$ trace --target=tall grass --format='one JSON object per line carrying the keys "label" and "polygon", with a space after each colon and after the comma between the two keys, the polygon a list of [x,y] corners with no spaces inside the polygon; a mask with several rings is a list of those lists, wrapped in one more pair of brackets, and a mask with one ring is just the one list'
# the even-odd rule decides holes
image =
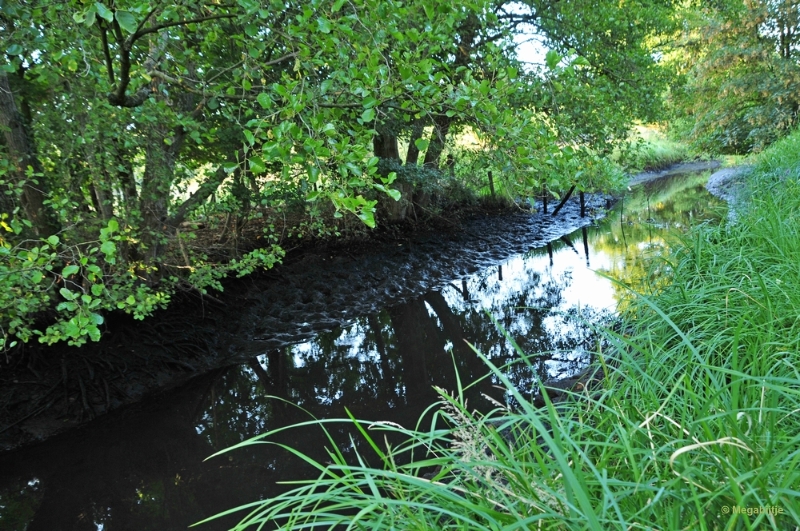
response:
{"label": "tall grass", "polygon": [[617,152],[612,156],[625,166],[628,171],[633,173],[641,171],[657,171],[678,163],[688,161],[696,157],[686,144],[670,138],[655,125],[647,126],[639,126],[635,129],[628,145],[624,151]]}
{"label": "tall grass", "polygon": [[[698,228],[668,257],[671,284],[649,297],[635,296],[620,333],[605,331],[612,348],[597,352],[600,382],[560,403],[537,409],[485,358],[487,367],[519,404],[512,410],[500,404],[484,414],[468,409],[461,385],[451,393],[440,389],[440,399],[414,429],[346,419],[370,445],[372,455],[346,459],[331,437],[330,465],[311,461],[320,471],[317,480],[299,483],[285,494],[241,508],[249,511],[236,530],[260,526],[290,529],[399,529],[464,530],[587,529],[783,530],[800,528],[800,185],[797,178],[800,148],[792,155],[770,151],[761,156],[750,178],[752,203],[734,225]],[[383,435],[403,435],[407,442],[387,448]],[[799,137],[775,147],[784,149]],[[333,421],[320,421],[321,430]]]}

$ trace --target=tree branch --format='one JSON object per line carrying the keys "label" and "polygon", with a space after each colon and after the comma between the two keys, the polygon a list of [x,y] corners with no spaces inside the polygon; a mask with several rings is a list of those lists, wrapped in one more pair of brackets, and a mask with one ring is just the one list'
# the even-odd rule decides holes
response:
{"label": "tree branch", "polygon": [[104,56],[105,58],[109,82],[113,86],[115,82],[114,70],[113,65],[113,61],[110,52],[107,35],[107,29],[104,24],[97,24],[100,31],[103,49]]}
{"label": "tree branch", "polygon": [[128,45],[131,45],[140,38],[148,34],[155,33],[165,28],[186,25],[195,23],[199,23],[211,20],[235,18],[238,15],[232,14],[221,14],[181,21],[169,22],[152,26],[146,29],[139,30],[135,33],[128,37]]}
{"label": "tree branch", "polygon": [[[181,204],[173,215],[166,223],[170,226],[178,226],[186,217],[189,212],[198,206],[207,199],[210,195],[216,191],[228,175],[225,171],[223,166],[220,166],[215,173],[208,177],[194,193],[185,201]],[[242,149],[237,152],[237,158],[244,158],[244,152]]]}
{"label": "tree branch", "polygon": [[120,63],[119,82],[113,92],[108,95],[108,101],[113,105],[125,107],[132,107],[137,106],[125,104],[127,99],[126,94],[127,88],[130,82],[130,70],[131,66],[130,57],[130,50],[125,44],[124,38],[119,24],[115,18],[112,22],[112,25],[117,42],[120,48]]}

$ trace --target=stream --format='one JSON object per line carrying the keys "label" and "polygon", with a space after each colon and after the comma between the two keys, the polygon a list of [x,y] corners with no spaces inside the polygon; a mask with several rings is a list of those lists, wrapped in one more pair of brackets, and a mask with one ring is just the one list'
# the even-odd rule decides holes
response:
{"label": "stream", "polygon": [[[472,224],[469,246],[456,237],[442,244],[441,237],[395,244],[398,260],[387,265],[363,256],[347,259],[320,253],[304,273],[278,278],[224,308],[202,310],[221,324],[215,345],[226,352],[225,363],[197,364],[187,382],[116,408],[76,428],[0,454],[0,531],[70,530],[180,530],[208,516],[285,490],[275,482],[314,477],[316,472],[275,444],[254,445],[205,461],[212,453],[273,429],[315,418],[345,417],[345,407],[359,419],[392,421],[410,429],[437,397],[433,385],[453,392],[457,387],[457,374],[464,383],[480,379],[488,370],[467,342],[501,367],[522,393],[533,396],[536,382],[574,377],[590,363],[600,338],[592,326],[612,324],[624,290],[596,271],[634,285],[646,278],[646,260],[668,248],[676,233],[698,223],[718,221],[725,213],[725,204],[705,191],[706,173],[669,174],[636,184],[606,217],[597,220],[579,219],[573,205],[562,214],[572,222],[530,236],[527,215],[511,217],[499,241]],[[317,426],[282,431],[268,441],[289,445],[324,463],[326,446],[331,444]],[[510,399],[488,377],[470,391],[469,405],[479,408],[488,404],[482,393],[507,404]],[[354,455],[348,439],[352,431],[345,424],[330,426],[332,438],[345,455]],[[230,516],[197,529],[227,529],[239,520]],[[343,284],[315,280],[315,272],[324,270],[327,279],[342,277]],[[520,359],[518,349],[531,356],[532,366],[512,362]],[[120,348],[145,348],[119,339]],[[34,423],[14,428],[33,433]],[[131,394],[139,383],[123,379],[128,383]],[[604,198],[592,206],[598,212]]]}

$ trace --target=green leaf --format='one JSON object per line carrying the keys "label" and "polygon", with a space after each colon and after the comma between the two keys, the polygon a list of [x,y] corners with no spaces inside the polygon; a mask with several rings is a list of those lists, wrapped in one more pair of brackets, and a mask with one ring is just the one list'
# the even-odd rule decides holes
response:
{"label": "green leaf", "polygon": [[328,91],[333,84],[333,80],[327,79],[320,83],[320,94],[323,95]]}
{"label": "green leaf", "polygon": [[374,213],[372,210],[364,209],[357,215],[367,226],[371,228],[375,228],[375,222]]}
{"label": "green leaf", "polygon": [[107,227],[110,231],[115,232],[119,230],[119,225],[116,219],[110,219],[108,222]]}
{"label": "green leaf", "polygon": [[86,11],[85,16],[84,25],[88,27],[92,26],[94,24],[96,17],[96,7],[93,5]]}
{"label": "green leaf", "polygon": [[264,93],[260,93],[257,97],[257,101],[263,109],[269,109],[273,103],[271,99],[268,94]]}
{"label": "green leaf", "polygon": [[57,235],[52,235],[47,238],[47,241],[51,246],[55,247],[59,243],[59,239]]}
{"label": "green leaf", "polygon": [[66,288],[60,288],[59,292],[65,299],[71,301],[77,298],[78,294],[72,292]]}
{"label": "green leaf", "polygon": [[131,305],[135,304],[136,300],[134,296],[133,295],[129,295],[125,300],[126,303],[130,305]]}
{"label": "green leaf", "polygon": [[429,144],[429,139],[419,138],[415,140],[415,145],[420,151],[424,151],[428,148]]}
{"label": "green leaf", "polygon": [[102,284],[93,284],[91,287],[91,293],[97,297],[101,295],[102,294],[104,289],[104,285]]}
{"label": "green leaf", "polygon": [[386,192],[388,195],[396,201],[398,201],[401,199],[402,195],[400,191],[395,189],[387,189]]}
{"label": "green leaf", "polygon": [[107,8],[101,2],[95,2],[95,6],[98,17],[99,16],[108,22],[112,22],[114,15],[112,11]]}
{"label": "green leaf", "polygon": [[367,123],[372,121],[373,120],[374,120],[376,114],[374,108],[370,108],[365,110],[362,114],[361,119],[363,123]]}
{"label": "green leaf", "polygon": [[116,252],[116,248],[114,242],[110,241],[105,241],[101,246],[100,250],[106,255],[112,255]]}
{"label": "green leaf", "polygon": [[132,34],[136,32],[137,28],[137,23],[135,18],[132,14],[127,11],[119,10],[115,12],[115,18],[121,28],[127,32]]}
{"label": "green leaf", "polygon": [[553,50],[549,50],[546,55],[545,59],[547,66],[550,70],[554,70],[562,59],[561,55],[557,52]]}
{"label": "green leaf", "polygon": [[266,172],[266,166],[262,158],[257,156],[253,156],[248,159],[250,169],[254,174],[258,174]]}
{"label": "green leaf", "polygon": [[324,125],[321,131],[321,132],[325,134],[329,137],[332,137],[336,135],[336,129],[334,125],[334,124],[329,122]]}
{"label": "green leaf", "polygon": [[317,23],[319,31],[325,34],[331,33],[331,25],[330,21],[322,17],[317,18]]}
{"label": "green leaf", "polygon": [[65,334],[70,337],[77,338],[81,334],[81,330],[77,323],[76,319],[74,318],[65,324],[64,329]]}
{"label": "green leaf", "polygon": [[61,275],[64,277],[68,277],[76,273],[80,270],[79,266],[75,265],[70,265],[65,267],[62,271]]}
{"label": "green leaf", "polygon": [[[99,329],[95,326],[90,326],[87,328],[87,332],[92,341],[96,341],[95,342],[99,341],[101,337],[101,333]],[[95,315],[97,314],[92,314]]]}
{"label": "green leaf", "polygon": [[6,53],[9,55],[20,55],[24,51],[22,46],[18,44],[12,44],[6,49]]}
{"label": "green leaf", "polygon": [[91,320],[95,325],[99,325],[103,324],[104,320],[103,316],[99,314],[95,313],[89,313],[89,316]]}

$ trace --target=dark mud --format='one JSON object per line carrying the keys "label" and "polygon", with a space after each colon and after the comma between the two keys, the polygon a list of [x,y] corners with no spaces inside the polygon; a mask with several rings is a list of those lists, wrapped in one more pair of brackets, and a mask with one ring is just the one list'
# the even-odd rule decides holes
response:
{"label": "dark mud", "polygon": [[608,196],[586,195],[588,216],[581,219],[578,198],[571,199],[557,216],[519,212],[474,217],[458,224],[397,237],[342,246],[319,246],[291,254],[283,264],[267,272],[228,282],[224,293],[205,298],[183,294],[170,307],[139,323],[122,314],[108,316],[102,341],[81,347],[26,345],[0,364],[0,449],[7,450],[50,437],[145,396],[174,387],[195,376],[243,361],[284,346],[299,343],[348,323],[359,316],[406,301],[507,258],[544,245],[603,216],[612,199]]}

